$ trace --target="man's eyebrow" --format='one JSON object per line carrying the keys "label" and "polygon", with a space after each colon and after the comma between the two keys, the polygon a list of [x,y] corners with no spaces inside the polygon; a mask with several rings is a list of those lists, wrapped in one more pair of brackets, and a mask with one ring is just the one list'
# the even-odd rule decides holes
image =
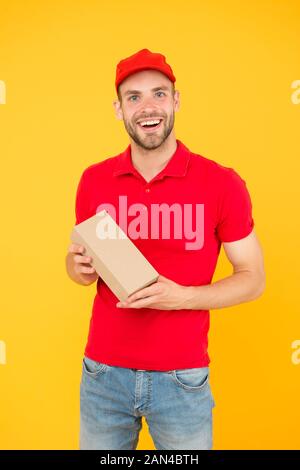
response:
{"label": "man's eyebrow", "polygon": [[[139,94],[142,92],[138,90],[127,90],[124,94],[124,96],[131,94]],[[151,92],[152,91],[164,90],[169,91],[169,88],[166,86],[160,86],[158,87],[152,88]]]}

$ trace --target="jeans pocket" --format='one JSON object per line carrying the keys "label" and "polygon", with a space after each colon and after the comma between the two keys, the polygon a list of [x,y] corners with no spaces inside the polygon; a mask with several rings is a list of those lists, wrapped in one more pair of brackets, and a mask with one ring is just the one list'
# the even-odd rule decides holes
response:
{"label": "jeans pocket", "polygon": [[176,384],[186,390],[195,391],[200,391],[206,388],[209,383],[209,367],[199,367],[201,368],[179,369],[173,370],[171,374]]}
{"label": "jeans pocket", "polygon": [[85,374],[91,377],[96,377],[102,373],[106,371],[109,366],[106,364],[96,361],[93,360],[85,356],[83,358],[83,370]]}

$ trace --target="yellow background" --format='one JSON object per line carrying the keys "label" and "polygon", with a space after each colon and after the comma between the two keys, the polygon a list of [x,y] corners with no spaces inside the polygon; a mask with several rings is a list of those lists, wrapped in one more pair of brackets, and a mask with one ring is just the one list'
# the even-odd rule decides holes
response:
{"label": "yellow background", "polygon": [[[176,87],[181,93],[181,108],[175,117],[176,136],[193,151],[233,168],[246,180],[252,199],[256,231],[264,249],[267,283],[265,294],[255,301],[229,308],[211,311],[209,350],[211,358],[211,383],[216,405],[214,412],[214,449],[300,449],[299,424],[300,366],[292,362],[292,342],[300,338],[299,305],[299,218],[300,170],[299,133],[300,104],[292,103],[292,81],[299,79],[300,5],[297,1],[134,1],[0,1],[0,79],[6,83],[6,104],[0,106],[0,139],[1,261],[0,340],[6,344],[6,365],[0,365],[0,449],[78,449],[79,417],[79,388],[83,350],[85,346],[95,285],[85,287],[75,284],[67,276],[64,263],[74,219],[75,193],[81,173],[87,166],[123,151],[128,144],[128,138],[122,122],[116,119],[113,111],[115,68],[118,61],[144,47],[165,54],[177,78]],[[214,280],[230,274],[232,269],[222,249]],[[155,449],[144,420],[137,449]]]}

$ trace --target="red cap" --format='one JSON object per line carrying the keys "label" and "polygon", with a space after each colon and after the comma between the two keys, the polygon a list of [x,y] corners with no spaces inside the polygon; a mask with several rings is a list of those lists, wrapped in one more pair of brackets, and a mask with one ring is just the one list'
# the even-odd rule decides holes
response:
{"label": "red cap", "polygon": [[166,63],[166,59],[164,55],[159,53],[154,53],[147,49],[143,49],[132,55],[122,60],[117,64],[116,72],[116,76],[115,83],[116,91],[118,91],[118,87],[121,82],[130,75],[134,73],[142,70],[151,69],[157,70],[161,72],[167,76],[174,83],[176,79],[171,68],[169,64]]}

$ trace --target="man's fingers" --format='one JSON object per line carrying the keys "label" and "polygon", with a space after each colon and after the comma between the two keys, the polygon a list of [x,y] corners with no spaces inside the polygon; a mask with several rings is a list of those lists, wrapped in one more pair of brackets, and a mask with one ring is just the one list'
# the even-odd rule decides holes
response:
{"label": "man's fingers", "polygon": [[83,273],[93,273],[95,272],[95,268],[89,265],[87,266],[83,264],[77,263],[79,264],[75,264],[74,268],[76,272],[80,274]]}
{"label": "man's fingers", "polygon": [[85,273],[90,274],[88,273],[93,273],[95,272],[95,268],[91,267],[81,266],[79,268],[79,272],[81,273]]}
{"label": "man's fingers", "polygon": [[91,257],[87,257],[82,255],[75,255],[74,257],[74,261],[77,263],[83,264],[84,263],[91,263],[92,259]]}
{"label": "man's fingers", "polygon": [[156,283],[155,283],[150,286],[142,289],[128,297],[127,301],[134,301],[154,294],[159,294],[161,291],[161,286]]}
{"label": "man's fingers", "polygon": [[85,249],[85,247],[81,245],[77,244],[74,244],[74,243],[69,246],[69,252],[72,253],[84,253]]}
{"label": "man's fingers", "polygon": [[158,300],[158,296],[154,295],[149,297],[148,297],[137,300],[131,303],[126,304],[122,307],[129,308],[144,308],[148,306],[149,305],[153,304]]}

